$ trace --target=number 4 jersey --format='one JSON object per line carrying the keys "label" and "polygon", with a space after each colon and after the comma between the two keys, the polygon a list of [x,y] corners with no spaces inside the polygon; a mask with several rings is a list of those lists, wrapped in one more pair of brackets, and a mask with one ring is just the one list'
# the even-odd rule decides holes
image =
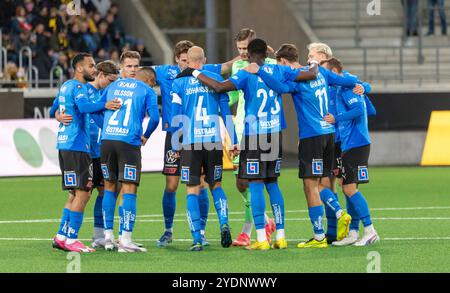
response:
{"label": "number 4 jersey", "polygon": [[[230,118],[231,113],[228,106],[229,98],[227,94],[218,94],[202,84],[195,77],[182,77],[177,79],[173,82],[172,89],[172,101],[173,105],[172,109],[174,116],[173,126],[176,130],[181,125],[177,125],[180,121],[183,126],[183,145],[198,143],[213,143],[221,141],[219,110],[223,120],[231,136],[233,145],[237,140],[233,125]],[[202,73],[219,81],[223,80],[221,76],[212,72],[205,70],[201,70]],[[181,121],[178,119],[182,117]]]}
{"label": "number 4 jersey", "polygon": [[137,146],[141,145],[140,139],[143,134],[142,123],[146,113],[150,113],[156,109],[157,111],[157,97],[153,89],[146,84],[136,79],[120,79],[111,84],[104,92],[102,98],[108,101],[116,99],[120,100],[122,106],[118,111],[105,110],[104,122],[102,132],[102,140],[115,140],[120,141]]}

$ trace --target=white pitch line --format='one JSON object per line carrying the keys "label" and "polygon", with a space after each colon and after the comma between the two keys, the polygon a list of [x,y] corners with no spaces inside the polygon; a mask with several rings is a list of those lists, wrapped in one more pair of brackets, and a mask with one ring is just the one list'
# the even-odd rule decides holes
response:
{"label": "white pitch line", "polygon": [[[450,236],[446,237],[391,237],[381,238],[381,241],[419,241],[442,240],[450,240]],[[0,238],[0,241],[52,241],[52,238],[15,238],[9,237],[11,238]],[[134,239],[134,241],[139,242],[155,242],[159,239]],[[173,238],[173,242],[192,242],[192,239]],[[295,238],[290,239],[286,240],[290,242],[302,241],[306,241],[309,239]],[[206,238],[210,242],[220,242],[222,239],[216,239]],[[88,239],[78,239],[86,242],[93,240],[90,238]]]}
{"label": "white pitch line", "polygon": [[[412,221],[445,220],[450,220],[450,217],[372,217],[373,220],[390,221]],[[0,224],[13,224],[36,223],[59,223],[60,219],[44,219],[42,220],[24,220],[4,221],[0,221]],[[139,219],[139,216],[136,222],[143,223],[159,223],[166,221],[163,219]],[[305,217],[306,218],[285,218],[285,221],[310,221],[310,219]],[[229,219],[230,222],[243,222],[245,219]],[[174,219],[173,222],[186,222],[186,219]],[[94,222],[93,219],[85,219],[83,223],[90,223]],[[213,218],[208,220],[208,222],[218,222],[218,219]]]}
{"label": "white pitch line", "polygon": [[[450,209],[450,206],[435,206],[431,207],[401,207],[379,208],[372,208],[371,211],[390,211],[413,210],[435,210]],[[58,222],[61,220],[59,219],[43,219],[21,220],[8,220],[0,221],[0,224],[27,223],[53,223]],[[407,218],[394,218],[388,217],[390,218],[374,218],[372,219],[385,220],[449,220],[445,217],[437,217]],[[153,218],[161,218],[164,216],[161,214],[150,214],[148,215],[138,215],[138,219]],[[286,210],[285,213],[299,213],[308,212],[308,210]],[[155,220],[137,220],[143,222],[163,222],[163,219],[159,219]],[[240,215],[244,214],[244,212],[229,212],[229,215]],[[91,222],[95,219],[92,217],[87,217],[83,219],[86,222]],[[183,217],[187,215],[180,213],[175,215],[175,217]],[[176,221],[184,222],[184,219],[173,219]],[[213,212],[208,214],[210,216],[214,216],[217,214]],[[300,220],[309,220],[309,218],[300,218]],[[240,221],[242,220],[236,219],[232,219],[232,221]],[[214,221],[214,219],[209,219],[209,221]],[[119,217],[114,217],[117,219]]]}

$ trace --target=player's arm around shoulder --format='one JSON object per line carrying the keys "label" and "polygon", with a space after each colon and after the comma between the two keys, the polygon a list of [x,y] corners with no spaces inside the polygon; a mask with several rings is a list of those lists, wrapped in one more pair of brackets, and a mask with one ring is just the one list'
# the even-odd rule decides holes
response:
{"label": "player's arm around shoulder", "polygon": [[214,91],[218,93],[224,93],[230,91],[236,90],[237,89],[234,83],[229,80],[223,81],[219,81],[215,79],[210,77],[207,74],[209,73],[202,73],[202,72],[198,70],[194,70],[192,74],[195,77],[202,83],[210,88]]}

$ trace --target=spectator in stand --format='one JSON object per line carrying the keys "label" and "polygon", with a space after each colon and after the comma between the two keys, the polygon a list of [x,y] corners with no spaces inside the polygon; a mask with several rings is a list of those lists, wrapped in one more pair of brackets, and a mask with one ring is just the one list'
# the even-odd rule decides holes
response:
{"label": "spectator in stand", "polygon": [[27,22],[31,24],[33,24],[33,23],[35,19],[38,14],[37,10],[33,1],[34,0],[25,0],[24,2],[24,6],[26,11],[27,17]]}
{"label": "spectator in stand", "polygon": [[136,44],[136,51],[139,52],[142,58],[149,58],[151,57],[147,50],[146,49],[144,45],[144,41],[142,40],[138,40]]}
{"label": "spectator in stand", "polygon": [[89,52],[92,54],[97,51],[97,43],[93,36],[90,32],[89,28],[89,24],[86,22],[80,22],[81,32],[83,40],[87,47]]}
{"label": "spectator in stand", "polygon": [[95,12],[92,17],[93,20],[97,27],[98,27],[101,22],[102,22],[102,18],[100,14],[101,13]]}
{"label": "spectator in stand", "polygon": [[89,13],[96,12],[96,8],[94,4],[93,4],[91,0],[82,0],[81,2],[83,9],[85,9],[87,13]]}
{"label": "spectator in stand", "polygon": [[0,14],[0,26],[5,33],[5,31],[9,32],[11,29],[11,20],[15,15],[15,4],[13,0],[4,0],[1,5]]}
{"label": "spectator in stand", "polygon": [[116,48],[112,48],[109,52],[109,56],[108,60],[109,59],[115,63],[115,64],[119,65],[120,61],[120,53]]}
{"label": "spectator in stand", "polygon": [[35,26],[40,23],[44,24],[45,28],[46,31],[50,31],[49,24],[50,17],[49,12],[49,10],[47,6],[43,6],[39,9],[39,13],[33,20],[33,26]]}
{"label": "spectator in stand", "polygon": [[446,16],[445,11],[444,0],[428,0],[427,6],[428,8],[428,21],[429,19],[428,31],[427,36],[434,35],[434,8],[437,6],[439,14],[440,19],[441,29],[442,35],[447,35],[447,29]]}
{"label": "spectator in stand", "polygon": [[71,33],[69,35],[69,46],[71,50],[78,52],[83,52],[87,51],[88,48],[85,42],[82,34],[80,30],[80,26],[77,22],[72,25]]}
{"label": "spectator in stand", "polygon": [[406,35],[409,36],[417,36],[418,34],[418,22],[417,18],[418,10],[418,0],[402,0],[403,10],[405,11],[406,15]]}
{"label": "spectator in stand", "polygon": [[110,50],[109,49],[112,45],[111,38],[109,34],[108,33],[108,24],[104,21],[99,24],[99,30],[96,37],[98,41],[98,48],[102,48],[106,50]]}
{"label": "spectator in stand", "polygon": [[[58,57],[57,63],[56,65],[60,66],[63,70],[64,79],[69,79],[71,78],[70,73],[70,68],[69,59],[67,55],[63,53],[60,53]],[[55,79],[59,79],[59,75],[55,73]]]}
{"label": "spectator in stand", "polygon": [[16,11],[16,16],[12,21],[11,25],[13,34],[16,35],[20,34],[23,31],[31,31],[32,29],[32,24],[27,21],[27,17],[26,9],[22,6],[17,6]]}
{"label": "spectator in stand", "polygon": [[64,30],[64,24],[62,20],[60,15],[58,14],[58,10],[56,7],[52,7],[50,10],[50,15],[48,25],[49,28],[53,34],[57,34]]}

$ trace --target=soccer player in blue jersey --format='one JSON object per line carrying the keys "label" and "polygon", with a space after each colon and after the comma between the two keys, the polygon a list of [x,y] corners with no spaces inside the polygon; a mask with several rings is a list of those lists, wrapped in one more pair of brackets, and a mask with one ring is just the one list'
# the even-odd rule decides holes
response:
{"label": "soccer player in blue jersey", "polygon": [[[350,231],[347,237],[340,241],[332,242],[336,246],[343,246],[347,245],[364,246],[372,244],[376,242],[380,239],[372,224],[368,205],[362,194],[358,189],[358,184],[369,183],[368,162],[371,142],[368,129],[368,115],[374,115],[376,112],[371,102],[367,104],[364,96],[358,95],[345,88],[338,88],[336,95],[336,110],[334,115],[330,113],[323,119],[331,124],[335,122],[340,134],[342,153],[342,178],[343,176],[342,188],[347,200],[347,208],[349,212],[357,221],[350,227]],[[338,74],[344,75],[342,63],[337,58],[331,58],[325,62],[325,66]],[[360,219],[363,223],[364,227],[364,234],[358,241],[359,233],[359,223]]]}
{"label": "soccer player in blue jersey", "polygon": [[[242,231],[233,242],[233,246],[247,246],[251,244],[251,234],[253,226],[251,207],[250,192],[248,186],[248,181],[238,177],[239,163],[239,156],[235,156],[233,159],[233,164],[236,181],[236,187],[243,199],[244,203],[244,223]],[[247,50],[249,42],[256,38],[256,33],[253,29],[247,28],[242,28],[235,36],[234,40],[241,59],[234,62],[232,68],[231,75],[233,75],[244,68],[249,65],[248,58],[248,50]],[[244,129],[245,109],[245,102],[244,93],[241,91],[232,91],[228,93],[230,100],[230,106],[237,103],[237,108],[235,118],[235,125],[238,139],[241,140]],[[276,229],[275,222],[265,212],[265,227],[268,241],[270,242],[271,235]],[[271,58],[266,58],[265,63],[269,63],[276,64],[276,60]]]}
{"label": "soccer player in blue jersey", "polygon": [[[102,204],[104,192],[104,182],[101,167],[100,159],[101,155],[100,151],[101,147],[101,129],[94,120],[94,118],[90,118],[90,131],[91,155],[93,166],[93,188],[97,188],[98,193],[94,207],[94,232],[92,246],[94,248],[101,248],[105,246],[104,225],[102,208]],[[98,73],[96,78],[93,82],[87,83],[89,99],[92,102],[96,102],[100,101],[102,91],[110,84],[117,79],[119,72],[115,64],[111,61],[104,61],[97,64],[97,69]]]}
{"label": "soccer player in blue jersey", "polygon": [[[102,205],[104,189],[103,178],[100,163],[100,139],[101,129],[94,120],[94,115],[92,115],[90,119],[90,151],[93,167],[92,188],[91,193],[95,187],[98,193],[94,207],[94,230],[92,246],[93,248],[104,247],[105,243],[104,236],[104,225],[102,209]],[[88,92],[89,100],[94,103],[99,102],[101,95],[101,91],[107,87],[112,82],[116,80],[119,73],[115,64],[111,61],[104,61],[96,64],[97,74],[95,80],[86,84]],[[59,107],[59,102],[56,98],[50,113],[51,117],[55,116],[60,123],[68,122],[66,125],[70,124],[72,117],[71,115],[57,111]]]}
{"label": "soccer player in blue jersey", "polygon": [[[321,198],[325,205],[325,211],[327,219],[327,233],[326,233],[328,244],[329,244],[336,240],[341,240],[344,235],[347,234],[347,230],[342,230],[338,231],[337,226],[337,216],[342,208],[339,203],[337,194],[336,179],[341,176],[339,171],[341,164],[340,136],[337,128],[335,128],[335,157],[333,171],[329,176],[321,178],[320,185],[321,190],[320,194]],[[316,60],[320,63],[325,61],[333,57],[333,53],[330,47],[324,43],[312,43],[307,46],[309,51],[308,56],[309,60]],[[335,114],[336,86],[330,86],[328,90],[329,104],[329,113]],[[358,84],[354,89],[354,93],[358,95],[368,94],[371,90],[370,84],[358,80]],[[367,95],[363,95],[367,104],[371,106],[371,102]],[[352,219],[350,226],[355,225],[360,222],[356,219]],[[350,73],[344,71],[345,76]]]}
{"label": "soccer player in blue jersey", "polygon": [[[102,97],[108,101],[118,99],[123,106],[117,111],[105,111],[102,131],[101,160],[101,166],[105,184],[105,196],[114,200],[103,201],[103,209],[109,212],[105,214],[105,225],[111,227],[114,219],[114,214],[117,182],[122,183],[120,192],[123,196],[122,214],[123,222],[121,239],[119,243],[118,251],[129,253],[146,251],[146,249],[135,244],[132,240],[132,234],[136,218],[136,205],[137,189],[140,181],[141,169],[141,145],[144,145],[159,123],[159,113],[157,105],[157,97],[152,88],[148,85],[154,78],[154,71],[150,68],[140,68],[136,74],[136,78],[120,79],[110,85],[104,92]],[[108,228],[105,232],[105,244],[111,245],[113,241],[113,230]],[[147,112],[151,118],[143,135],[142,123]],[[124,58],[133,58],[134,52],[124,52]]]}
{"label": "soccer player in blue jersey", "polygon": [[[176,193],[180,179],[180,160],[175,155],[172,149],[171,142],[172,131],[170,124],[172,117],[171,109],[172,105],[172,84],[179,73],[187,68],[187,52],[194,44],[186,39],[177,43],[174,48],[174,53],[175,65],[161,65],[153,67],[156,73],[156,80],[160,87],[162,100],[162,130],[166,132],[163,173],[166,177],[165,188],[163,193],[162,204],[165,223],[165,230],[163,234],[157,242],[157,247],[165,247],[172,242],[173,230],[173,223],[176,207]],[[202,237],[206,245],[204,237],[205,228],[209,209],[209,201],[207,189],[204,186],[200,191],[199,202],[200,200],[201,228]],[[203,65],[203,69],[218,74],[224,74],[230,72],[234,59],[222,64],[207,64]]]}
{"label": "soccer player in blue jersey", "polygon": [[89,130],[90,126],[88,113],[92,113],[103,110],[107,107],[110,109],[116,109],[120,107],[120,103],[114,100],[107,103],[103,101],[95,103],[90,103],[85,82],[93,81],[96,73],[95,62],[90,54],[80,53],[73,58],[72,62],[72,66],[75,72],[74,78],[64,83],[58,93],[57,97],[59,105],[59,111],[72,116],[72,120],[70,124],[66,125],[61,123],[58,133],[57,142],[57,147],[59,151],[59,158],[62,175],[62,186],[63,190],[72,190],[64,208],[59,230],[53,241],[53,247],[67,251],[84,252],[93,252],[95,250],[88,247],[78,240],[78,233],[81,227],[83,220],[85,207],[90,197],[90,192],[92,185],[92,163],[90,155],[90,143]]}
{"label": "soccer player in blue jersey", "polygon": [[[172,86],[172,126],[179,129],[172,133],[172,146],[175,151],[181,151],[181,182],[187,184],[187,212],[190,229],[194,240],[190,250],[195,251],[203,250],[201,230],[200,197],[202,169],[204,173],[204,180],[209,186],[220,223],[221,243],[222,247],[229,247],[232,242],[228,219],[228,205],[225,193],[221,186],[223,163],[223,149],[220,128],[219,111],[229,131],[234,151],[238,152],[237,140],[230,110],[228,105],[229,99],[226,94],[218,94],[203,85],[195,78],[183,71],[175,79]],[[203,49],[194,45],[188,51],[187,56],[190,69],[199,69],[204,74],[221,81],[221,76],[206,70],[201,70],[206,60]],[[178,143],[182,136],[182,144]]]}
{"label": "soccer player in blue jersey", "polygon": [[[245,248],[252,250],[270,250],[270,244],[267,239],[264,218],[265,209],[264,188],[268,191],[276,225],[276,240],[272,248],[281,249],[288,248],[284,230],[284,200],[277,181],[281,171],[282,149],[281,131],[286,127],[283,110],[281,96],[275,92],[258,76],[250,73],[245,70],[242,70],[224,82],[218,82],[197,71],[193,73],[200,81],[220,93],[229,91],[242,89],[245,97],[245,119],[244,136],[241,142],[241,148],[239,168],[239,178],[248,179],[251,196],[251,208],[257,234],[257,241]],[[267,45],[265,41],[260,39],[254,39],[248,44],[249,61],[260,66],[258,70],[267,74],[284,83],[290,81],[310,80],[317,77],[317,66],[311,68],[307,71],[294,70],[289,67],[270,64],[264,64],[267,53]]]}
{"label": "soccer player in blue jersey", "polygon": [[[282,92],[291,91],[297,114],[299,129],[299,177],[303,179],[304,190],[307,198],[309,214],[313,225],[314,237],[306,242],[297,244],[299,248],[316,247],[328,247],[323,227],[323,208],[320,195],[321,187],[319,183],[321,178],[330,175],[334,157],[334,126],[322,120],[327,113],[329,104],[327,92],[328,86],[333,84],[354,87],[357,81],[354,76],[342,77],[320,66],[319,73],[316,79],[306,82],[283,84],[262,72],[258,74],[272,88],[279,92],[279,87],[283,87]],[[295,68],[299,67],[297,49],[292,45],[284,45],[276,52],[277,60]],[[341,207],[336,213],[338,220],[338,231],[347,231],[351,218]]]}

